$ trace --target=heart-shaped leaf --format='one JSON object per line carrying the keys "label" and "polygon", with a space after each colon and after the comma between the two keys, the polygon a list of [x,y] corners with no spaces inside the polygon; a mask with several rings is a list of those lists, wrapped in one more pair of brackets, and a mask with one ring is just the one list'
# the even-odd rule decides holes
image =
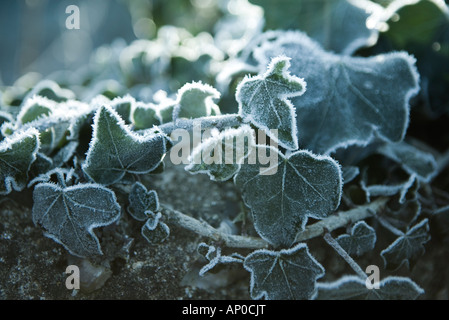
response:
{"label": "heart-shaped leaf", "polygon": [[336,239],[341,246],[348,254],[353,255],[359,256],[366,252],[373,250],[376,240],[376,235],[375,230],[371,227],[364,221],[360,221],[353,225],[351,230],[351,234],[345,234],[340,236]]}
{"label": "heart-shaped leaf", "polygon": [[98,255],[102,254],[99,241],[93,231],[94,228],[105,226],[114,223],[120,216],[120,206],[117,202],[115,195],[112,191],[100,185],[94,184],[80,184],[69,187],[63,187],[50,183],[41,183],[36,186],[33,193],[33,198],[34,202],[32,211],[33,221],[36,225],[41,225],[46,231],[48,236],[65,247],[70,252],[75,255],[84,257]]}
{"label": "heart-shaped leaf", "polygon": [[133,186],[129,194],[128,198],[129,202],[128,211],[132,217],[139,221],[143,221],[149,218],[148,213],[155,213],[159,211],[159,202],[158,197],[156,191],[152,190],[148,191],[145,186],[140,183],[141,182],[136,182]]}
{"label": "heart-shaped leaf", "polygon": [[273,147],[258,146],[258,152],[275,154],[277,159],[274,163],[270,163],[270,167],[261,169],[260,163],[254,164],[243,164],[235,178],[235,184],[240,188],[244,202],[251,209],[256,229],[264,239],[275,245],[290,246],[294,241],[296,234],[303,229],[309,216],[320,220],[325,218],[337,208],[340,202],[342,186],[341,169],[334,159],[326,156],[318,156],[306,151],[298,151],[287,156],[282,155]]}
{"label": "heart-shaped leaf", "polygon": [[244,264],[245,269],[251,273],[251,281],[250,290],[252,299],[259,299],[263,297],[269,300],[285,300],[310,299],[315,293],[315,289],[316,280],[324,275],[324,268],[310,254],[306,245],[301,243],[290,249],[278,251],[262,250],[255,251],[246,257]]}

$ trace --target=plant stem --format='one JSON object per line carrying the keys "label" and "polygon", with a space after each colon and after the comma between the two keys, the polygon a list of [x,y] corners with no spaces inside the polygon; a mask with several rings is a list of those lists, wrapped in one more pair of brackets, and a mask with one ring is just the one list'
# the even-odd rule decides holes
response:
{"label": "plant stem", "polygon": [[[160,125],[158,129],[165,133],[165,134],[170,135],[174,130],[179,129],[183,129],[188,131],[192,131],[195,126],[201,125],[201,129],[216,128],[220,130],[231,127],[236,127],[241,126],[243,122],[241,118],[238,114],[225,114],[227,115],[211,116],[203,117],[192,119],[178,119],[174,121]],[[150,130],[155,130],[153,129],[147,129]]]}
{"label": "plant stem", "polygon": [[174,223],[184,228],[194,232],[201,236],[209,238],[215,241],[222,241],[226,246],[236,248],[261,249],[270,246],[267,242],[260,238],[227,234],[220,231],[203,221],[198,220],[181,212],[177,211],[166,205],[162,205],[162,213],[167,217],[169,222]]}
{"label": "plant stem", "polygon": [[[269,243],[260,238],[227,234],[222,232],[211,226],[207,223],[196,219],[172,208],[171,206],[162,204],[161,206],[163,215],[168,218],[168,223],[174,223],[201,236],[209,238],[215,241],[222,241],[227,247],[254,249],[261,249],[269,247]],[[337,213],[321,221],[306,227],[304,231],[298,233],[295,242],[305,241],[317,237],[322,236],[326,230],[332,231],[351,223],[371,217],[374,213],[381,209],[386,204],[387,199],[381,198],[369,204],[347,211]]]}
{"label": "plant stem", "polygon": [[356,273],[357,275],[363,279],[367,279],[367,275],[355,261],[341,246],[331,235],[329,231],[324,234],[324,240],[342,257],[351,267]]}

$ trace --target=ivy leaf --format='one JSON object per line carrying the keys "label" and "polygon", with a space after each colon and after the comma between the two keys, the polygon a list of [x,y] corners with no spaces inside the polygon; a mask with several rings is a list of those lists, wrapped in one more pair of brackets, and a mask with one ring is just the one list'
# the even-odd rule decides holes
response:
{"label": "ivy leaf", "polygon": [[11,136],[7,137],[2,141],[0,143],[0,195],[9,194],[12,190],[21,191],[25,188],[28,178],[28,172],[35,159],[40,145],[39,140],[39,133],[35,128],[30,128],[23,131],[17,131]]}
{"label": "ivy leaf", "polygon": [[337,208],[340,202],[342,186],[341,170],[336,161],[327,156],[319,156],[306,151],[298,151],[287,156],[282,155],[274,147],[258,146],[258,154],[270,151],[270,157],[277,161],[271,161],[269,168],[260,168],[260,163],[254,164],[243,164],[235,178],[235,184],[240,188],[244,202],[251,209],[256,229],[263,239],[275,245],[290,246],[294,241],[296,234],[303,229],[309,217],[320,219],[325,218]]}
{"label": "ivy leaf", "polygon": [[63,187],[50,183],[40,183],[35,188],[33,194],[34,203],[32,213],[34,223],[43,227],[47,233],[46,235],[62,245],[70,252],[75,255],[83,257],[101,255],[102,253],[98,239],[93,231],[94,228],[110,225],[118,219],[120,215],[120,206],[117,202],[115,195],[112,191],[100,185],[94,184],[80,184],[68,187]]}
{"label": "ivy leaf", "polygon": [[370,202],[372,197],[381,196],[388,196],[399,195],[399,203],[404,203],[406,199],[407,194],[411,188],[412,189],[416,187],[416,175],[411,175],[408,180],[401,183],[396,184],[392,185],[381,184],[377,185],[371,185],[367,186],[365,181],[366,177],[361,180],[361,187],[365,192],[367,201]]}
{"label": "ivy leaf", "polygon": [[405,277],[396,277],[392,276],[384,279],[379,283],[379,289],[368,289],[364,280],[356,276],[345,276],[340,279],[331,283],[317,283],[317,294],[313,299],[322,300],[414,300],[419,296],[425,291],[410,279]]}
{"label": "ivy leaf", "polygon": [[130,193],[128,197],[129,201],[128,211],[134,219],[141,221],[148,219],[148,213],[155,213],[159,211],[159,202],[158,197],[156,191],[152,190],[148,191],[144,185],[137,181],[133,186]]}
{"label": "ivy leaf", "polygon": [[436,171],[437,167],[436,161],[432,154],[422,151],[404,142],[394,143],[386,144],[378,148],[378,152],[400,164],[405,171],[410,174],[416,174],[422,181],[426,182],[430,180]]}
{"label": "ivy leaf", "polygon": [[409,268],[415,263],[418,258],[423,255],[425,251],[424,244],[430,240],[429,227],[428,219],[424,219],[406,232],[404,235],[398,238],[387,248],[382,251],[381,254],[387,269],[396,270],[404,264]]}
{"label": "ivy leaf", "polygon": [[316,280],[324,275],[325,270],[310,254],[306,245],[301,243],[292,248],[279,251],[261,250],[257,250],[247,256],[244,262],[244,268],[251,273],[251,278],[250,291],[252,299],[260,299],[264,297],[269,300],[283,300],[310,299],[315,293]]}
{"label": "ivy leaf", "polygon": [[108,106],[101,106],[94,117],[93,136],[87,153],[86,160],[82,167],[84,171],[93,181],[106,185],[115,183],[124,177],[126,173],[141,174],[150,172],[156,169],[160,165],[167,150],[167,146],[170,140],[163,134],[154,132],[143,136],[133,132],[127,127],[117,113]]}
{"label": "ivy leaf", "polygon": [[62,102],[70,100],[75,98],[75,94],[71,90],[62,88],[55,82],[51,80],[46,79],[39,82],[26,96],[22,101],[26,101],[34,96],[40,96],[56,102]]}
{"label": "ivy leaf", "polygon": [[220,114],[220,109],[213,101],[213,99],[220,99],[220,93],[214,88],[206,84],[193,82],[185,84],[182,88],[178,90],[177,98],[173,112],[173,119],[184,118],[197,118],[205,116],[218,115]]}
{"label": "ivy leaf", "polygon": [[146,104],[141,102],[136,102],[133,107],[131,111],[131,121],[134,126],[135,130],[147,129],[151,128],[156,125],[160,124],[162,122],[160,118],[157,113],[157,106],[151,103]]}
{"label": "ivy leaf", "polygon": [[291,72],[302,76],[308,85],[308,91],[302,96],[291,100],[296,109],[299,145],[303,148],[322,154],[328,154],[339,148],[354,145],[365,146],[377,137],[388,142],[400,142],[404,137],[408,125],[409,115],[409,99],[419,91],[418,80],[419,76],[416,70],[414,58],[404,52],[397,52],[365,58],[359,57],[340,56],[323,50],[320,45],[300,32],[283,32],[270,41],[266,41],[253,53],[262,68],[269,64],[270,58],[282,55],[291,57]]}
{"label": "ivy leaf", "polygon": [[170,230],[168,226],[164,222],[160,221],[161,217],[161,212],[155,213],[151,212],[147,212],[146,215],[148,219],[142,228],[141,231],[142,236],[151,244],[160,244],[168,238],[170,234]]}
{"label": "ivy leaf", "polygon": [[[239,104],[239,115],[241,115],[244,121],[249,122],[259,128],[264,130],[269,137],[283,147],[292,150],[298,149],[297,130],[295,120],[295,110],[289,98],[301,95],[305,92],[306,84],[303,79],[290,75],[288,70],[290,67],[290,59],[284,56],[280,56],[271,60],[264,74],[252,77],[245,77],[237,87],[236,98]],[[272,130],[278,130],[277,135],[273,134]]]}
{"label": "ivy leaf", "polygon": [[56,104],[55,102],[46,98],[39,96],[33,96],[25,101],[23,105],[20,110],[19,114],[17,116],[17,122],[20,124],[25,124],[36,120],[41,117],[50,115],[55,108]]}
{"label": "ivy leaf", "polygon": [[245,258],[239,254],[235,253],[228,256],[223,256],[221,253],[221,248],[219,247],[210,246],[204,243],[200,243],[198,250],[199,253],[203,253],[204,257],[210,262],[202,268],[199,272],[199,276],[204,276],[208,272],[220,264],[239,263],[243,263]]}
{"label": "ivy leaf", "polygon": [[376,240],[376,234],[375,230],[371,227],[364,221],[360,221],[353,225],[351,230],[351,234],[345,234],[340,236],[336,239],[346,252],[351,255],[361,256],[361,255],[374,249],[375,244]]}
{"label": "ivy leaf", "polygon": [[376,43],[379,31],[374,26],[370,26],[367,22],[370,17],[383,11],[382,7],[370,1],[358,0],[285,0],[281,1],[259,0],[251,0],[249,1],[264,8],[264,15],[266,22],[266,29],[270,30],[279,29],[299,29],[304,31],[312,38],[319,42],[325,49],[346,55],[350,55],[360,48],[366,46],[370,46]]}
{"label": "ivy leaf", "polygon": [[254,131],[249,125],[243,125],[236,129],[230,128],[220,133],[205,140],[194,149],[191,155],[188,159],[190,163],[184,169],[192,173],[206,173],[210,176],[211,180],[218,181],[225,181],[231,179],[239,170],[241,165],[245,159],[249,157],[251,152],[253,152],[256,144],[255,140]]}
{"label": "ivy leaf", "polygon": [[117,97],[113,99],[110,103],[110,105],[125,122],[126,124],[130,124],[131,122],[131,113],[136,103],[135,99],[131,96],[130,95],[126,95],[123,97]]}

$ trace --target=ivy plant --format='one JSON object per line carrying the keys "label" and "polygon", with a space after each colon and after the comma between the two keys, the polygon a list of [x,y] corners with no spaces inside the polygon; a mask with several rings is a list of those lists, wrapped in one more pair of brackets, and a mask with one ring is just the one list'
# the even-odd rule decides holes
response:
{"label": "ivy plant", "polygon": [[[72,255],[88,259],[102,259],[105,240],[99,230],[126,222],[138,225],[140,232],[136,240],[155,246],[163,246],[181,231],[195,233],[201,238],[198,261],[203,261],[200,276],[231,266],[246,273],[250,298],[258,299],[416,299],[426,292],[413,278],[386,273],[412,268],[422,258],[431,239],[431,220],[447,213],[449,195],[439,187],[437,178],[445,174],[449,160],[448,152],[407,133],[415,119],[411,116],[429,102],[422,99],[440,78],[419,68],[421,56],[407,51],[412,40],[400,30],[405,21],[386,31],[385,26],[392,23],[395,12],[406,17],[412,8],[430,3],[446,14],[448,6],[437,1],[395,1],[387,7],[368,0],[308,1],[283,1],[279,4],[264,0],[238,1],[251,12],[264,12],[264,26],[254,30],[242,23],[249,36],[234,54],[208,40],[175,29],[161,28],[154,40],[139,40],[120,49],[110,47],[111,63],[96,78],[95,72],[81,82],[44,79],[16,96],[4,89],[0,113],[0,193],[4,198],[29,188],[33,196],[32,218],[35,225]],[[218,184],[233,184],[241,202],[241,212],[235,212],[231,232],[226,232],[173,207],[151,187],[151,177],[166,174],[166,161],[183,166],[190,174],[205,174]],[[316,254],[317,247],[338,254],[352,274],[334,274],[326,259]],[[370,259],[384,262],[377,288],[368,288],[369,274],[363,270]],[[194,70],[201,78],[192,78],[175,86],[173,81],[188,78],[191,73],[174,68],[180,60],[213,67]],[[105,85],[104,77],[111,74],[120,75],[114,79],[120,86]],[[225,25],[226,18],[241,19],[236,13],[224,12],[219,25]],[[186,41],[169,42],[166,37],[170,31]],[[382,38],[390,39],[388,52],[381,52]],[[419,44],[427,43],[432,36],[421,34]],[[448,22],[438,15],[439,26]],[[199,140],[194,137],[198,131],[205,136]],[[202,55],[193,55],[199,45]],[[145,99],[145,88],[152,93]],[[98,71],[99,64],[88,67]],[[217,39],[225,35],[216,32]]]}

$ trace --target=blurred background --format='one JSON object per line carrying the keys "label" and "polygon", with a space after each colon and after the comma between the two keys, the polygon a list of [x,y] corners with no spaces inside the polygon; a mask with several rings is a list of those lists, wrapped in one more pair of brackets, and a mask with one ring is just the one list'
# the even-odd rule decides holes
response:
{"label": "blurred background", "polygon": [[[173,0],[169,1],[149,0],[8,0],[0,2],[0,85],[12,85],[19,76],[31,71],[37,72],[45,76],[61,69],[75,70],[88,62],[94,49],[102,45],[111,43],[115,40],[121,39],[128,44],[137,39],[151,39],[157,34],[157,26],[168,24],[185,28],[194,34],[200,31],[209,31],[220,14],[216,0]],[[66,8],[70,5],[77,5],[80,10],[80,30],[70,30],[65,27],[66,18],[71,14],[66,14]]]}

